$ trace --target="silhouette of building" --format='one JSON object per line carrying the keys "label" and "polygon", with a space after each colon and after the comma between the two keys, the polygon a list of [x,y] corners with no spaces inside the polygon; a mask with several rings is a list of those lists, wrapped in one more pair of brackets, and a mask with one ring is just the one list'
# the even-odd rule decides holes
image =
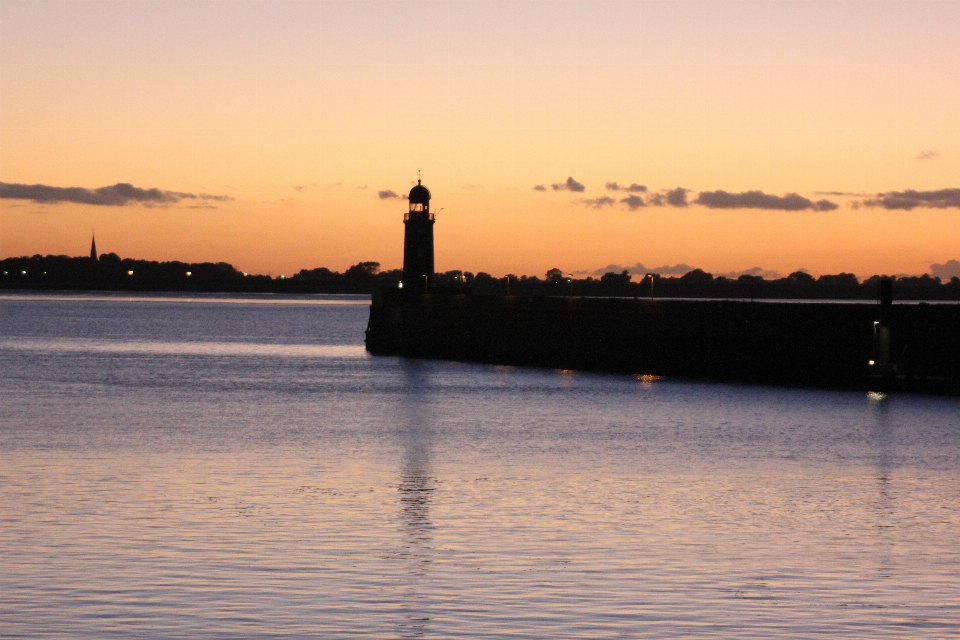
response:
{"label": "silhouette of building", "polygon": [[434,278],[434,253],[433,226],[435,222],[435,215],[430,212],[429,204],[431,196],[430,191],[419,182],[409,191],[409,211],[404,215],[405,232],[404,243],[403,282],[404,286],[416,291],[424,291],[432,285]]}
{"label": "silhouette of building", "polygon": [[90,259],[94,262],[98,262],[98,255],[96,247],[95,239],[95,235],[92,235],[92,240],[90,254]]}

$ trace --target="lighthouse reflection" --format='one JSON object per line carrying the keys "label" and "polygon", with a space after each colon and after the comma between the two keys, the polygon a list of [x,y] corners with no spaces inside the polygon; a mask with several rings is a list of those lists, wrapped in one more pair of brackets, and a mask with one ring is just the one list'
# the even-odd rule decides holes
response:
{"label": "lighthouse reflection", "polygon": [[398,425],[398,437],[402,450],[398,484],[400,536],[399,558],[406,562],[406,588],[408,592],[403,619],[399,621],[405,637],[416,637],[423,634],[430,619],[426,599],[420,592],[420,581],[425,578],[432,561],[434,527],[430,511],[436,487],[436,478],[432,475],[431,458],[434,433],[433,418],[430,405],[430,364],[406,360],[403,364],[403,380]]}

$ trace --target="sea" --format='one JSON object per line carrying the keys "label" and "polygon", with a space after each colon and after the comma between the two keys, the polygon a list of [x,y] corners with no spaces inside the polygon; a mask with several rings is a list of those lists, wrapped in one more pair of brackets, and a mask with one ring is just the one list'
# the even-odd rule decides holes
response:
{"label": "sea", "polygon": [[0,638],[338,638],[943,638],[960,636],[960,399],[782,388],[370,356],[363,347],[370,298],[351,296],[17,293],[0,294]]}

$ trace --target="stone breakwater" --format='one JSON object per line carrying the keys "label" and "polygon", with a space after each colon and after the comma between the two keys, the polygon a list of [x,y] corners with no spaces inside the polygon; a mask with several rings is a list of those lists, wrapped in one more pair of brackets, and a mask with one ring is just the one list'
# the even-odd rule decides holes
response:
{"label": "stone breakwater", "polygon": [[366,338],[367,350],[374,354],[535,367],[667,376],[763,384],[827,388],[887,390],[960,394],[960,305],[898,304],[887,308],[882,318],[890,336],[885,345],[878,338],[881,306],[858,303],[807,303],[710,300],[633,299],[459,295],[455,292],[414,295],[395,290],[382,290],[373,295]]}

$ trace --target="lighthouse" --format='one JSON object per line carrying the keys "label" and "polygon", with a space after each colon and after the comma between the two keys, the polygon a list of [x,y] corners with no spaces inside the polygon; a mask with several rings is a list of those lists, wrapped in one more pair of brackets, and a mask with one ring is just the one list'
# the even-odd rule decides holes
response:
{"label": "lighthouse", "polygon": [[403,285],[413,291],[425,291],[432,285],[434,278],[434,257],[433,226],[435,222],[435,215],[430,212],[429,204],[431,196],[430,191],[418,180],[417,185],[410,190],[408,199],[409,210],[404,217],[405,232],[404,240]]}

